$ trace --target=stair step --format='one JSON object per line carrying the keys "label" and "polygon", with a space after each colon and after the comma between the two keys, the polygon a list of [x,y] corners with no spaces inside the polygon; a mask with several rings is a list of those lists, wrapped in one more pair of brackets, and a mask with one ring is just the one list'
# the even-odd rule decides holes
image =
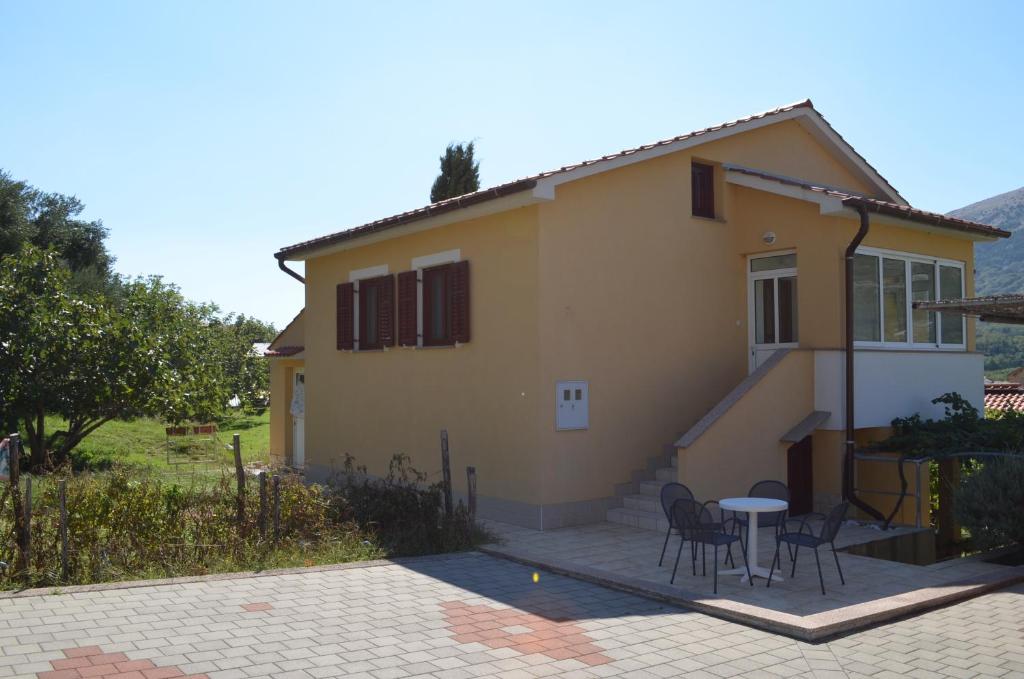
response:
{"label": "stair step", "polygon": [[666,484],[662,481],[653,480],[651,481],[642,481],[637,484],[640,494],[653,496],[656,497],[660,497],[661,488]]}
{"label": "stair step", "polygon": [[659,497],[654,495],[636,494],[623,496],[623,499],[625,508],[657,513],[662,511]]}
{"label": "stair step", "polygon": [[661,468],[656,471],[655,475],[657,480],[664,482],[670,482],[677,481],[678,477],[677,469],[671,467],[666,468]]}
{"label": "stair step", "polygon": [[625,508],[608,509],[607,516],[607,521],[635,528],[655,531],[667,531],[668,523],[663,513],[659,512],[650,512],[641,510]]}

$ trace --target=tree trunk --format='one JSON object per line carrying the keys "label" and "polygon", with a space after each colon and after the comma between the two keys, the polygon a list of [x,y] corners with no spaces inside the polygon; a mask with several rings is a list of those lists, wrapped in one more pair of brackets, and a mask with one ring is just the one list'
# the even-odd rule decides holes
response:
{"label": "tree trunk", "polygon": [[41,407],[37,407],[36,412],[35,423],[31,417],[26,417],[25,421],[30,449],[30,471],[37,473],[45,469],[47,460],[45,429],[45,410]]}

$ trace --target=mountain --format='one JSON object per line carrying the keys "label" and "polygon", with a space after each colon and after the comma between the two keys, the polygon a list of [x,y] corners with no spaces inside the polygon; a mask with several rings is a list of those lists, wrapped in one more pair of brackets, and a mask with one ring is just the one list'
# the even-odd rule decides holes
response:
{"label": "mountain", "polygon": [[1013,232],[1013,237],[992,243],[977,244],[975,250],[975,264],[976,272],[975,283],[977,295],[983,295],[1012,292],[1024,292],[1024,187],[994,196],[948,213],[952,216],[992,225]]}
{"label": "mountain", "polygon": [[[971,204],[949,213],[949,215],[996,226],[1014,232],[1010,238],[991,243],[980,243],[975,245],[976,294],[982,295],[1012,292],[1024,292],[1024,187]],[[977,323],[977,349],[985,355],[985,375],[992,379],[1006,379],[1012,371],[1024,365],[1024,326],[984,323]]]}

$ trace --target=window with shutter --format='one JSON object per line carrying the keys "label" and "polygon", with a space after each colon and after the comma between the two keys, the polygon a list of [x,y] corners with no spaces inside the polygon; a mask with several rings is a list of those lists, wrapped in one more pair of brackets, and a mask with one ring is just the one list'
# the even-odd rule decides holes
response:
{"label": "window with shutter", "polygon": [[359,281],[359,350],[379,350],[386,346],[393,346],[395,339],[394,327],[395,323],[394,296],[394,277],[389,275]]}
{"label": "window with shutter", "polygon": [[452,338],[454,342],[461,343],[470,342],[470,297],[469,266],[468,261],[462,260],[451,265],[451,312]]}
{"label": "window with shutter", "polygon": [[354,346],[354,287],[353,283],[338,284],[336,290],[336,337],[338,350],[352,350]]}
{"label": "window with shutter", "polygon": [[695,162],[691,166],[691,179],[692,215],[702,217],[715,218],[714,191],[714,166]]}
{"label": "window with shutter", "polygon": [[422,287],[423,307],[423,346],[446,346],[469,341],[469,284],[468,261],[462,261],[423,269]]}
{"label": "window with shutter", "polygon": [[405,347],[418,345],[417,310],[418,305],[417,276],[417,271],[400,272],[397,277],[398,293],[398,344]]}
{"label": "window with shutter", "polygon": [[450,274],[453,264],[440,265],[423,270],[423,346],[443,346],[453,344],[451,329],[451,303]]}

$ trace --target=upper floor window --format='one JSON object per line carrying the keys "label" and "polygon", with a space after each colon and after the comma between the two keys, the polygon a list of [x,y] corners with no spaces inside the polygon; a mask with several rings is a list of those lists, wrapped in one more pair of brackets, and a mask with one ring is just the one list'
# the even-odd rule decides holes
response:
{"label": "upper floor window", "polygon": [[379,350],[395,344],[395,307],[394,276],[389,274],[337,285],[336,318],[337,349],[342,350]]}
{"label": "upper floor window", "polygon": [[965,320],[960,315],[913,309],[913,302],[963,298],[964,292],[964,263],[892,252],[861,249],[854,258],[854,338],[858,343],[881,346],[931,348],[965,348]]}
{"label": "upper floor window", "polygon": [[715,218],[714,182],[714,166],[703,163],[693,162],[691,166],[691,179],[692,215],[700,217]]}

